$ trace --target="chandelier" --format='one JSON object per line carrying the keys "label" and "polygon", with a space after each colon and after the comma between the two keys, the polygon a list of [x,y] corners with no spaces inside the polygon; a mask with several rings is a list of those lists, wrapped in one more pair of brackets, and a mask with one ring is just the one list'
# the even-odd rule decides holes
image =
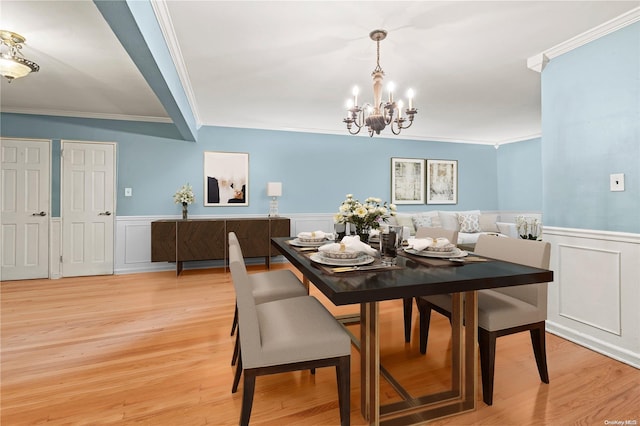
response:
{"label": "chandelier", "polygon": [[379,134],[388,124],[393,134],[398,135],[404,129],[408,128],[412,125],[417,109],[413,107],[413,92],[410,88],[407,94],[408,100],[408,108],[403,112],[404,104],[402,100],[394,101],[393,93],[394,89],[393,83],[388,84],[388,102],[382,103],[382,91],[384,72],[380,66],[380,42],[386,38],[387,34],[385,30],[379,29],[372,31],[369,35],[371,39],[377,43],[377,59],[376,68],[372,71],[374,100],[373,104],[366,103],[362,107],[358,105],[359,88],[355,86],[352,93],[354,98],[347,101],[347,117],[342,120],[347,126],[349,133],[354,135],[359,133],[362,127],[366,125],[370,138],[374,133]]}
{"label": "chandelier", "polygon": [[7,30],[0,30],[0,73],[3,77],[7,78],[9,82],[17,78],[23,77],[32,72],[38,72],[39,68],[38,64],[25,58],[20,51],[25,40],[23,36]]}

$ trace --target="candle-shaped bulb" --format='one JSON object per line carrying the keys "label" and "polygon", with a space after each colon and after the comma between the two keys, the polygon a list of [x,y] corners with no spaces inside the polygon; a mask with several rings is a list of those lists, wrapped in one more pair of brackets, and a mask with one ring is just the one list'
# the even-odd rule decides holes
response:
{"label": "candle-shaped bulb", "polygon": [[359,93],[359,88],[356,86],[354,86],[352,90],[352,91],[354,106],[357,106],[358,104],[357,98]]}
{"label": "candle-shaped bulb", "polygon": [[390,103],[393,102],[393,92],[395,89],[395,85],[393,82],[389,82],[387,87],[388,89],[389,97],[389,101]]}
{"label": "candle-shaped bulb", "polygon": [[413,109],[413,103],[414,93],[413,89],[409,89],[407,93],[408,101],[409,99],[409,104],[408,109]]}
{"label": "candle-shaped bulb", "polygon": [[353,107],[353,101],[352,99],[348,99],[346,102],[347,116],[346,118],[348,119],[351,118],[351,110]]}
{"label": "candle-shaped bulb", "polygon": [[402,100],[399,100],[397,104],[398,108],[398,118],[400,119],[402,116],[402,110],[404,106],[404,104]]}

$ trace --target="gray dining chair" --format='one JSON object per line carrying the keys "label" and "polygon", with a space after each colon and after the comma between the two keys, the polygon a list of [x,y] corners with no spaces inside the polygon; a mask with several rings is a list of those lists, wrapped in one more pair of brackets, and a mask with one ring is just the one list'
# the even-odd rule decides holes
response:
{"label": "gray dining chair", "polygon": [[239,425],[249,425],[257,376],[332,366],[336,368],[341,425],[350,425],[350,367],[351,341],[349,335],[328,310],[315,297],[306,295],[257,304],[253,295],[245,265],[239,246],[230,245],[229,252],[230,268],[237,301],[239,326],[238,335],[240,339],[240,355],[231,393],[236,393],[242,375],[244,375],[242,405]]}
{"label": "gray dining chair", "polygon": [[[254,273],[249,275],[249,283],[252,293],[257,304],[293,297],[308,295],[308,290],[291,270],[285,269]],[[228,235],[229,246],[234,245],[238,247],[244,263],[244,259],[238,238],[234,232],[230,232]],[[238,322],[238,309],[236,304],[231,332],[231,336],[234,335]],[[231,364],[235,366],[238,356],[239,343],[236,335],[236,340]]]}
{"label": "gray dining chair", "polygon": [[[538,370],[542,382],[549,383],[546,355],[545,323],[547,315],[547,283],[540,283],[478,291],[478,335],[483,393],[483,401],[492,406],[495,362],[496,338],[529,330]],[[480,235],[475,247],[475,253],[481,256],[539,268],[548,269],[550,257],[550,243],[546,242]],[[420,297],[416,299],[420,313],[420,353],[426,353],[431,310],[433,310],[451,318],[451,295],[441,295]]]}
{"label": "gray dining chair", "polygon": [[[437,227],[420,227],[416,229],[415,238],[447,238],[451,243],[456,244],[458,237],[458,230],[453,230],[445,229]],[[403,301],[404,325],[404,330],[405,342],[409,343],[411,338],[413,307],[413,298],[404,298]]]}

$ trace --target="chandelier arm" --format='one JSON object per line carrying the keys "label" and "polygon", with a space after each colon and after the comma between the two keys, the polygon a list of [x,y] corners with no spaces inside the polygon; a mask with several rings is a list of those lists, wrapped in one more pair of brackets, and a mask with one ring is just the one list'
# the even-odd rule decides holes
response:
{"label": "chandelier arm", "polygon": [[[395,121],[393,121],[390,126],[390,128],[393,134],[395,135],[399,135],[402,129],[402,127]],[[394,124],[396,125],[394,129]]]}
{"label": "chandelier arm", "polygon": [[385,112],[384,117],[385,115],[385,121],[388,126],[393,120],[394,107],[394,103],[391,103],[387,102],[383,107]]}
{"label": "chandelier arm", "polygon": [[407,109],[406,113],[408,118],[408,120],[407,119],[403,119],[403,123],[404,122],[408,121],[409,122],[406,126],[400,126],[401,129],[406,129],[410,127],[413,123],[415,114],[417,114],[417,109],[413,108],[414,109]]}
{"label": "chandelier arm", "polygon": [[412,126],[413,120],[407,120],[409,121],[408,125],[404,126],[400,126],[400,128],[404,130],[405,129],[407,129]]}

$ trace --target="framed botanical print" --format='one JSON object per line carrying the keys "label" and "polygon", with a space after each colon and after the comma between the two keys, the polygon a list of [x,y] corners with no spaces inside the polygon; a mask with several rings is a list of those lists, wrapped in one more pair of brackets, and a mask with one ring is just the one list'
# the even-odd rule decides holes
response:
{"label": "framed botanical print", "polygon": [[249,153],[220,152],[204,151],[204,206],[248,206],[249,192]]}
{"label": "framed botanical print", "polygon": [[458,193],[457,164],[457,160],[427,160],[427,204],[457,204]]}
{"label": "framed botanical print", "polygon": [[425,194],[424,186],[425,178],[425,163],[423,159],[400,158],[391,158],[391,203],[396,204],[424,204]]}

